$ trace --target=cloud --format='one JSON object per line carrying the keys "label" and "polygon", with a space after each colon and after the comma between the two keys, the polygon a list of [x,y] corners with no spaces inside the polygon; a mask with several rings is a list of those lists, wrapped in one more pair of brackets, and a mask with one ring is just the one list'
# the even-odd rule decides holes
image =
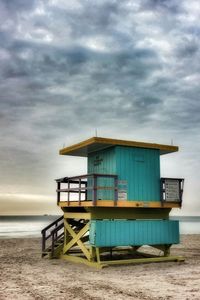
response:
{"label": "cloud", "polygon": [[[51,186],[47,181],[57,177],[55,171],[61,174],[60,158],[57,157],[58,149],[66,142],[70,144],[93,135],[96,127],[101,135],[166,143],[174,139],[183,144],[183,148],[187,149],[192,142],[198,140],[200,123],[199,78],[200,42],[199,38],[200,28],[198,18],[199,9],[196,1],[191,1],[189,7],[187,1],[122,1],[85,1],[44,1],[0,1],[0,13],[2,22],[0,30],[0,124],[1,128],[0,141],[3,146],[0,151],[1,165],[6,171],[6,176],[0,175],[5,189],[11,189],[10,178],[16,182],[15,191],[22,193],[25,188],[27,194],[32,190],[36,193],[47,193]],[[185,154],[184,159],[189,160],[189,156]],[[193,148],[198,149],[196,143]]]}
{"label": "cloud", "polygon": [[29,194],[8,194],[4,193],[6,194],[0,194],[0,209],[1,215],[18,215],[16,214],[24,215],[29,214],[27,215],[50,214],[55,214],[55,213],[59,214],[60,210],[59,209],[55,207],[55,202],[52,196],[37,195]]}

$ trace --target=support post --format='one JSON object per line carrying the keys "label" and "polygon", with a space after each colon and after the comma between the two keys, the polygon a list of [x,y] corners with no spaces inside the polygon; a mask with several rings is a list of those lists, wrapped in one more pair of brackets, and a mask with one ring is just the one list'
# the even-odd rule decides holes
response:
{"label": "support post", "polygon": [[81,179],[79,177],[79,206],[81,203]]}
{"label": "support post", "polygon": [[[88,259],[86,260],[91,261],[91,254],[89,250],[87,248],[84,243],[84,240],[88,240],[87,239],[85,236],[89,229],[89,222],[86,223],[81,229],[79,228],[73,229],[68,220],[66,219],[64,219],[65,235],[65,243],[63,249],[63,254],[68,254],[70,250],[71,251],[74,246],[78,245],[80,250],[84,256]],[[70,237],[70,240],[68,240],[67,235]]]}
{"label": "support post", "polygon": [[70,197],[70,181],[68,178],[68,193],[67,198],[68,196],[67,201],[67,203],[69,207]]}
{"label": "support post", "polygon": [[116,176],[114,179],[114,206],[117,206],[118,194],[118,179]]}
{"label": "support post", "polygon": [[93,182],[94,180],[93,185],[93,205],[96,206],[97,198],[97,177],[94,173],[93,178]]}
{"label": "support post", "polygon": [[60,199],[60,188],[61,184],[58,180],[57,185],[57,205],[59,205]]}

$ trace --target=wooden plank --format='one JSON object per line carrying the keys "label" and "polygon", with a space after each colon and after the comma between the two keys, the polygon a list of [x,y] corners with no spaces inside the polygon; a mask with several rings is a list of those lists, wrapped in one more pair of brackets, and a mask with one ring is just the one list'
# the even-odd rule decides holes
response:
{"label": "wooden plank", "polygon": [[64,218],[67,219],[71,219],[69,218],[74,219],[81,219],[90,220],[91,218],[91,213],[87,212],[89,213],[75,212],[65,212],[64,214]]}
{"label": "wooden plank", "polygon": [[86,264],[86,265],[91,267],[95,267],[99,269],[103,269],[101,268],[106,267],[109,265],[113,265],[130,264],[148,263],[163,262],[168,262],[172,261],[179,262],[184,262],[185,260],[185,258],[181,256],[160,257],[143,258],[139,259],[138,258],[134,259],[115,260],[96,262],[88,261],[87,259],[77,256],[69,255],[63,254],[65,255],[60,255],[60,258],[71,262],[80,263]]}
{"label": "wooden plank", "polygon": [[[129,259],[115,260],[105,261],[106,264],[110,265],[127,264],[134,264],[143,263],[160,262],[165,262],[174,261],[181,262],[185,261],[185,258],[181,256],[172,256],[164,257],[166,256],[162,256],[160,257],[153,257],[141,258]],[[101,263],[104,263],[102,260]]]}
{"label": "wooden plank", "polygon": [[[129,200],[129,201],[122,200],[118,200],[116,206],[115,205],[114,201],[110,200],[97,200],[95,206],[102,207],[116,207],[143,208],[141,207],[148,208],[180,208],[180,204],[178,203],[162,203],[158,201],[151,201],[147,202],[137,201],[133,201]],[[93,205],[92,201],[81,201],[80,205],[78,201],[70,201],[68,206],[67,201],[61,201],[59,204],[60,207],[68,207],[66,206],[72,207],[76,207],[80,206],[85,207],[92,207]]]}
{"label": "wooden plank", "polygon": [[87,259],[77,256],[70,255],[64,254],[65,255],[60,255],[60,258],[63,259],[64,259],[71,262],[78,263],[82,263],[88,266],[93,267],[100,269],[102,269],[102,268],[107,266],[107,264],[105,263],[101,263],[89,261]]}

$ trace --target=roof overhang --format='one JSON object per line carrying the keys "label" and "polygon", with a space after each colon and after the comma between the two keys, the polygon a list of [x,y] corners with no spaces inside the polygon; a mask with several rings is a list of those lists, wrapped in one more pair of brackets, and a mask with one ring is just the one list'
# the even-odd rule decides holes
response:
{"label": "roof overhang", "polygon": [[68,147],[63,148],[58,152],[62,155],[67,155],[76,156],[87,157],[89,153],[95,152],[101,150],[114,146],[119,146],[135,147],[139,148],[156,149],[160,150],[161,155],[170,153],[178,151],[178,147],[176,146],[169,145],[165,145],[153,143],[149,143],[133,141],[122,140],[106,138],[98,137],[93,137],[91,138],[86,140]]}

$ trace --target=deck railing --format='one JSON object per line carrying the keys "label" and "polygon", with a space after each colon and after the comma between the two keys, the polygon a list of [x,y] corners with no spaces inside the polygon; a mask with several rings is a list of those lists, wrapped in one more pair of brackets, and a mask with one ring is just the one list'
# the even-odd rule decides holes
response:
{"label": "deck railing", "polygon": [[[94,207],[97,203],[97,200],[106,200],[110,199],[114,201],[114,205],[117,205],[118,197],[118,176],[114,174],[98,174],[89,174],[71,177],[67,177],[61,178],[56,180],[57,184],[57,204],[64,201],[69,206],[71,201],[76,201],[80,206],[82,201],[88,200],[93,202]],[[184,182],[184,179],[180,178],[160,178],[160,200],[163,204],[167,202],[176,203],[182,203],[182,198]],[[105,178],[109,179],[106,184],[102,184],[102,181],[99,181],[99,178]],[[101,193],[101,196],[99,197],[100,193],[97,192],[101,190],[104,191],[112,191],[112,194],[108,193]],[[61,194],[63,193],[67,194],[67,198],[66,196],[65,199],[61,199]],[[106,197],[110,195],[110,198]],[[73,200],[72,197],[72,193],[73,195]]]}
{"label": "deck railing", "polygon": [[[113,191],[113,198],[115,205],[116,205],[118,197],[118,176],[113,174],[98,174],[94,173],[96,174],[87,174],[78,176],[70,177],[66,177],[58,179],[56,179],[57,185],[57,204],[59,204],[61,200],[61,193],[67,193],[67,198],[68,206],[70,201],[78,201],[80,206],[81,202],[81,201],[88,200],[92,200],[94,206],[96,205],[98,196],[98,190],[108,190]],[[98,185],[98,180],[99,178],[103,178],[112,179],[113,181],[113,185],[111,186],[106,186]],[[78,198],[72,200],[70,196],[73,192],[73,194],[78,194]],[[67,184],[67,188],[63,188],[63,184]],[[87,199],[89,194],[92,199]],[[84,197],[81,196],[83,195]]]}
{"label": "deck railing", "polygon": [[[42,236],[42,256],[46,255],[44,253],[50,246],[49,250],[50,249],[52,257],[53,257],[54,253],[55,243],[59,241],[63,238],[64,234],[64,229],[63,216],[61,216],[53,222],[44,228],[43,229],[41,232]],[[47,245],[48,243],[49,240],[50,245]]]}
{"label": "deck railing", "polygon": [[182,199],[184,183],[184,179],[180,178],[161,178],[160,181],[161,198],[161,202],[163,203],[166,202],[171,202],[182,203]]}

